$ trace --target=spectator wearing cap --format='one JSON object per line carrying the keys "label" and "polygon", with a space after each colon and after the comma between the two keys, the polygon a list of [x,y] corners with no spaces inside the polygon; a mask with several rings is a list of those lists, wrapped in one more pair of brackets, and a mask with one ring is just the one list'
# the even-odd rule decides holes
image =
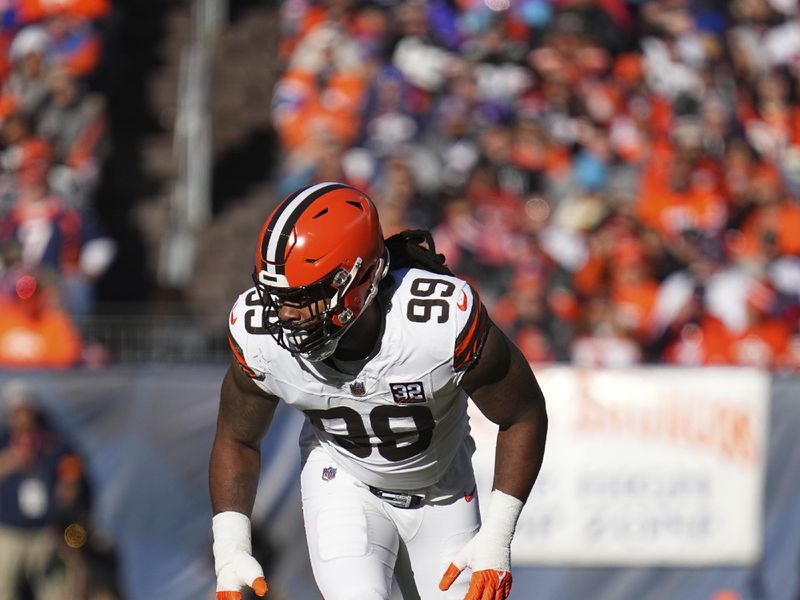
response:
{"label": "spectator wearing cap", "polygon": [[29,117],[35,116],[43,107],[49,93],[48,84],[50,65],[48,54],[51,43],[51,38],[48,32],[39,25],[29,25],[18,32],[12,41],[9,52],[12,69],[10,75],[5,83],[5,92],[13,96],[19,100],[21,110]]}
{"label": "spectator wearing cap", "polygon": [[27,385],[14,380],[3,388],[4,424],[0,432],[0,600],[18,600],[30,592],[35,600],[64,597],[64,572],[51,568],[58,548],[58,537],[52,526],[61,507],[61,492],[82,470],[81,461],[50,426]]}
{"label": "spectator wearing cap", "polygon": [[93,282],[109,265],[115,254],[115,244],[95,225],[90,213],[80,213],[66,203],[64,199],[51,190],[48,180],[52,157],[52,146],[39,138],[30,138],[20,144],[21,148],[13,156],[16,193],[12,209],[5,219],[0,218],[0,241],[14,241],[21,246],[23,264],[29,268],[45,268],[59,274],[66,307],[72,314],[86,314],[93,309]]}
{"label": "spectator wearing cap", "polygon": [[78,208],[85,208],[88,204],[100,174],[100,162],[104,155],[105,145],[107,141],[104,103],[98,95],[82,93],[79,82],[65,69],[54,69],[49,81],[50,87],[49,100],[37,121],[37,133],[53,145],[56,179],[60,183],[57,187],[67,196],[70,204]]}

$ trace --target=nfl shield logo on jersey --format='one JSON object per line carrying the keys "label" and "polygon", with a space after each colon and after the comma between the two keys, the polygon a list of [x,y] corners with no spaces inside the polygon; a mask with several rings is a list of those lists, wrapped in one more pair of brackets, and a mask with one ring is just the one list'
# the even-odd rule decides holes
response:
{"label": "nfl shield logo on jersey", "polygon": [[365,386],[363,382],[359,381],[355,381],[350,384],[350,389],[352,394],[356,396],[363,396],[365,393]]}
{"label": "nfl shield logo on jersey", "polygon": [[337,469],[334,467],[324,467],[322,471],[322,481],[330,481],[335,478]]}

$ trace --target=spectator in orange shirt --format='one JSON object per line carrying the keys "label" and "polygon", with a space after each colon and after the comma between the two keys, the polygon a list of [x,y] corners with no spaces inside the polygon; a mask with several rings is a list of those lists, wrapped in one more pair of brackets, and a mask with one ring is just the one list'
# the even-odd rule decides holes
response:
{"label": "spectator in orange shirt", "polygon": [[773,316],[773,311],[777,297],[774,290],[770,286],[756,281],[750,288],[747,295],[747,308],[748,324],[742,331],[730,333],[730,359],[733,364],[772,368],[786,364],[786,357],[789,351],[792,332],[786,322]]}
{"label": "spectator in orange shirt", "polygon": [[747,255],[769,260],[778,255],[789,255],[800,256],[800,205],[790,201],[781,202],[759,209],[745,221],[742,231],[743,236],[741,249]]}
{"label": "spectator in orange shirt", "polygon": [[[708,288],[726,265],[724,247],[719,240],[704,237],[695,233],[687,232],[669,247],[671,255],[686,267],[669,274],[661,283],[652,309],[648,344],[650,355],[670,363],[686,365],[723,364],[728,362],[728,330],[721,319],[724,312],[715,305],[709,310],[712,294]],[[728,291],[723,295],[731,295]]]}
{"label": "spectator in orange shirt", "polygon": [[295,149],[299,148],[309,135],[326,134],[339,143],[349,144],[355,141],[359,126],[358,112],[364,92],[366,72],[356,44],[342,27],[332,23],[322,23],[310,32],[297,48],[283,76],[277,84],[273,105],[274,120],[284,148]]}
{"label": "spectator in orange shirt", "polygon": [[800,256],[800,204],[786,197],[786,192],[776,168],[763,164],[752,175],[752,197],[755,204],[754,210],[745,218],[741,228],[741,236],[735,239],[734,251],[738,256],[752,260],[769,261],[780,255]]}
{"label": "spectator in orange shirt", "polygon": [[573,364],[586,367],[627,367],[640,363],[642,359],[641,349],[623,323],[622,319],[607,290],[601,289],[588,300],[582,316],[582,323],[570,346],[570,359]]}
{"label": "spectator in orange shirt", "polygon": [[544,276],[519,274],[511,280],[509,293],[500,298],[492,307],[493,318],[519,347],[526,359],[532,362],[551,362],[558,359],[557,349],[553,347],[554,329],[564,325],[559,322],[558,316],[548,310],[548,300],[545,296],[546,279]]}
{"label": "spectator in orange shirt", "polygon": [[617,311],[629,329],[639,338],[643,338],[650,326],[651,315],[659,289],[659,284],[651,274],[642,245],[637,240],[622,240],[615,248],[612,256],[610,284],[612,299],[616,305]]}
{"label": "spectator in orange shirt", "polygon": [[711,235],[723,229],[727,216],[727,209],[719,188],[718,173],[707,162],[699,160],[692,142],[684,142],[684,147],[678,146],[675,150],[661,149],[654,152],[649,165],[644,169],[637,209],[638,217],[647,225],[656,229],[668,238],[673,238],[687,230],[697,230]]}
{"label": "spectator in orange shirt", "polygon": [[665,350],[663,357],[668,363],[686,365],[730,364],[771,368],[782,366],[792,366],[790,356],[791,330],[785,321],[774,317],[772,313],[777,295],[768,285],[756,281],[747,292],[747,324],[742,330],[735,331],[726,326],[721,319],[703,313],[698,296],[686,307],[681,316],[670,325],[676,334]]}
{"label": "spectator in orange shirt", "polygon": [[665,349],[661,358],[667,364],[686,366],[717,365],[730,363],[729,346],[729,333],[721,321],[715,317],[709,315],[705,315],[698,318],[690,318],[682,323],[674,323],[675,336]]}
{"label": "spectator in orange shirt", "polygon": [[[59,308],[55,289],[49,285],[44,277],[26,273],[16,277],[13,297],[0,301],[0,366],[7,368],[68,368],[77,364],[81,356],[82,344],[79,334],[66,313]],[[10,273],[6,277],[15,277]]]}

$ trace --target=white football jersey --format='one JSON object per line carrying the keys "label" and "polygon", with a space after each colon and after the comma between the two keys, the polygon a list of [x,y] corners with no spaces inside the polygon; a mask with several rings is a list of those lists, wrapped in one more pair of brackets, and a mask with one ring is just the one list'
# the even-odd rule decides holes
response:
{"label": "white football jersey", "polygon": [[410,490],[426,487],[440,480],[469,432],[466,394],[458,387],[463,374],[478,357],[486,337],[488,316],[476,292],[463,280],[418,269],[401,269],[389,273],[394,283],[379,349],[354,375],[350,369],[336,369],[330,361],[312,362],[293,355],[278,344],[262,325],[263,311],[255,287],[240,295],[230,314],[230,344],[238,363],[260,388],[306,414],[307,420],[301,442],[306,451],[318,444],[323,446],[343,468],[368,485],[391,490]]}

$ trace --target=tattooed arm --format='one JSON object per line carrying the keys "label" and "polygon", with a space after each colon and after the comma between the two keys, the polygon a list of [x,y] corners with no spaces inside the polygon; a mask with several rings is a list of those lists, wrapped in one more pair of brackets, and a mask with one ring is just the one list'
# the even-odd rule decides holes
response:
{"label": "tattooed arm", "polygon": [[268,588],[261,567],[252,555],[250,522],[249,518],[254,504],[260,471],[260,442],[268,428],[278,402],[277,397],[265,395],[235,362],[229,368],[222,385],[216,435],[212,449],[209,471],[210,494],[213,511],[212,528],[214,540],[213,548],[217,581],[217,600],[241,600],[240,588],[250,586],[258,596],[264,596]]}
{"label": "tattooed arm", "polygon": [[260,471],[260,442],[268,428],[278,402],[277,397],[267,395],[234,363],[229,368],[222,385],[220,406],[218,415],[216,435],[212,449],[209,472],[210,493],[213,512],[233,511],[250,516],[253,507]]}

